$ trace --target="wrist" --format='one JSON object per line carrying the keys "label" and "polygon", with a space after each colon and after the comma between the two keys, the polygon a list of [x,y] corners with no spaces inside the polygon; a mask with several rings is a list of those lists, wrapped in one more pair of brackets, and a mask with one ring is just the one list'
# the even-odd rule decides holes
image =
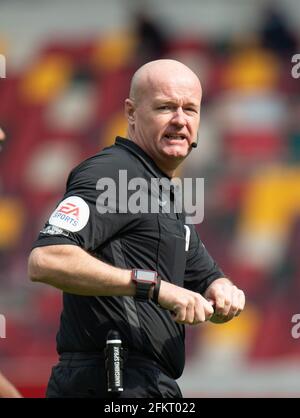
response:
{"label": "wrist", "polygon": [[223,284],[228,285],[233,285],[233,284],[230,279],[225,277],[220,277],[222,278],[219,278],[213,281],[211,284],[214,284],[215,283],[223,285]]}
{"label": "wrist", "polygon": [[142,302],[149,301],[154,294],[155,297],[155,293],[153,293],[155,284],[157,283],[157,272],[151,270],[133,269],[131,273],[131,278],[132,282],[135,286],[135,296],[134,294],[135,299]]}

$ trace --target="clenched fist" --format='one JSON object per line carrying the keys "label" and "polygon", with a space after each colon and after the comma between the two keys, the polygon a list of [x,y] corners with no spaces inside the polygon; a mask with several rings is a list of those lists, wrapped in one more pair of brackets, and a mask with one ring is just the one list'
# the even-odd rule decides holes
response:
{"label": "clenched fist", "polygon": [[230,321],[233,317],[237,316],[241,313],[245,306],[245,296],[244,292],[231,283],[227,278],[221,278],[214,281],[207,289],[204,295],[206,299],[212,303],[214,307],[215,312],[210,319],[211,322],[218,323],[224,323]]}
{"label": "clenched fist", "polygon": [[173,318],[177,323],[195,325],[202,323],[208,320],[212,317],[214,310],[211,303],[198,293],[189,290],[164,281],[162,281],[158,300],[160,306],[172,312]]}

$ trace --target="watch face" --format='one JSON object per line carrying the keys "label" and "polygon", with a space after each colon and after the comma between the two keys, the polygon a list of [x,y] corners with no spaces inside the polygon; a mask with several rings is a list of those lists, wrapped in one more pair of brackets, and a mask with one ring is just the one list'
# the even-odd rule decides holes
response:
{"label": "watch face", "polygon": [[146,283],[152,283],[156,281],[156,272],[143,270],[136,270],[135,272],[135,276],[138,281],[142,281]]}

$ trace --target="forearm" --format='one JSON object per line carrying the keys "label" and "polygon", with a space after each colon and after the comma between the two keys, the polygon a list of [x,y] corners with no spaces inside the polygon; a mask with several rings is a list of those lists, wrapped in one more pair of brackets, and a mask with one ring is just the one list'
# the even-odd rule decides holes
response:
{"label": "forearm", "polygon": [[40,247],[33,250],[29,259],[29,275],[32,281],[42,282],[50,285],[69,293],[88,296],[131,296],[135,294],[135,287],[131,280],[131,272],[111,266],[93,257],[80,248],[72,245]]}

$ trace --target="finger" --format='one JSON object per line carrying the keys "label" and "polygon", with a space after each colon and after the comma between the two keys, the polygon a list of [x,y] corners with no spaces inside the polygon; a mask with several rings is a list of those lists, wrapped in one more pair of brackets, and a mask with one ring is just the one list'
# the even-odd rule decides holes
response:
{"label": "finger", "polygon": [[232,302],[231,297],[231,293],[228,292],[227,294],[224,294],[223,299],[223,307],[217,307],[216,309],[216,313],[219,315],[226,316],[229,314]]}
{"label": "finger", "polygon": [[195,324],[195,305],[191,304],[189,304],[186,310],[185,321],[185,323],[190,324]]}
{"label": "finger", "polygon": [[194,325],[196,325],[202,323],[206,321],[206,319],[205,315],[204,310],[201,304],[197,304],[196,308],[195,308]]}
{"label": "finger", "polygon": [[215,312],[214,306],[215,308],[215,303],[213,301],[209,301],[209,303],[204,305],[204,312],[206,320],[210,319]]}
{"label": "finger", "polygon": [[207,321],[213,316],[214,312],[213,304],[214,302],[210,300],[208,301],[201,299],[203,300],[197,301],[197,303],[195,309],[195,317],[194,322],[201,323]]}
{"label": "finger", "polygon": [[239,308],[235,316],[237,316],[244,310],[245,304],[245,295],[243,291],[241,290],[239,290],[238,296],[239,304]]}
{"label": "finger", "polygon": [[184,307],[175,306],[173,310],[174,314],[173,317],[175,321],[176,322],[180,323],[184,323],[185,322],[186,312],[186,308]]}
{"label": "finger", "polygon": [[216,305],[215,301],[209,298],[207,299],[206,299],[209,304],[210,304],[213,309],[214,311],[215,309],[215,305]]}
{"label": "finger", "polygon": [[215,294],[215,311],[223,310],[225,305],[225,301],[224,294],[220,292],[219,292]]}
{"label": "finger", "polygon": [[235,286],[233,286],[232,293],[232,301],[229,313],[227,314],[232,317],[236,316],[240,308],[239,293],[239,291],[237,287]]}

